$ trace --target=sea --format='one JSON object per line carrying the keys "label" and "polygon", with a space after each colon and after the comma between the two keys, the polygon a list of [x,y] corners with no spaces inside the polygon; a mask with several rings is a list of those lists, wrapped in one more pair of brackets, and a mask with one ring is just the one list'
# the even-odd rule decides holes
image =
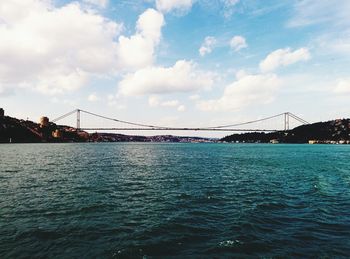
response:
{"label": "sea", "polygon": [[67,143],[63,144],[0,144],[0,258],[282,258],[288,257],[350,258],[350,145],[244,144],[201,143]]}

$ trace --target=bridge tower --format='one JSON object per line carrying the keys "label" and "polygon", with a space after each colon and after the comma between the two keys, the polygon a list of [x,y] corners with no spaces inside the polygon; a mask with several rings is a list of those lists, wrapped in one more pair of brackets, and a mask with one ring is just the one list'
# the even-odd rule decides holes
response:
{"label": "bridge tower", "polygon": [[289,112],[285,112],[284,115],[284,131],[290,130],[289,129],[289,114],[290,116]]}
{"label": "bridge tower", "polygon": [[76,113],[77,116],[76,121],[76,128],[78,132],[80,129],[80,114],[81,110],[79,109],[76,110],[77,115]]}
{"label": "bridge tower", "polygon": [[69,116],[75,114],[76,116],[76,130],[79,131],[81,130],[81,113],[83,113],[97,117],[107,120],[115,122],[120,123],[131,125],[137,127],[130,128],[123,127],[115,128],[84,128],[84,130],[180,130],[203,131],[248,131],[265,132],[280,131],[280,129],[258,129],[236,128],[241,126],[255,123],[268,120],[275,118],[283,119],[284,132],[290,130],[290,118],[304,125],[309,123],[303,119],[289,112],[286,112],[256,120],[239,123],[232,124],[198,128],[176,127],[169,127],[159,126],[144,124],[121,120],[97,114],[80,109],[76,109],[59,117],[51,121],[56,122]]}

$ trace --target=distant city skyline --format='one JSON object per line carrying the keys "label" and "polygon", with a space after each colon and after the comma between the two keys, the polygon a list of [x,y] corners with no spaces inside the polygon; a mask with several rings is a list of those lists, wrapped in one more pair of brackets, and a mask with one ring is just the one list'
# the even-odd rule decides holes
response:
{"label": "distant city skyline", "polygon": [[[66,0],[9,0],[0,2],[0,108],[4,108],[7,115],[37,121],[44,115],[52,119],[77,108],[124,120],[142,123],[180,127],[199,127],[247,121],[289,111],[311,122],[350,117],[349,101],[350,93],[350,18],[350,2],[346,0],[335,1],[325,0],[281,1],[265,0],[142,0],[137,1],[91,0],[72,1]],[[85,116],[82,120],[82,127],[101,126],[101,121]],[[222,136],[229,133],[190,133],[164,132],[179,135]],[[137,134],[155,135],[163,132],[137,132]],[[61,122],[74,125],[75,117]],[[103,126],[122,126],[105,121]]]}

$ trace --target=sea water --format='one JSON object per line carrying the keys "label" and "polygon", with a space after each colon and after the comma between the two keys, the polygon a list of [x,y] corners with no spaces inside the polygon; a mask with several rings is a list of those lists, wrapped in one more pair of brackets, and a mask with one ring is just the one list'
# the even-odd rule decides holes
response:
{"label": "sea water", "polygon": [[350,145],[217,144],[105,143],[64,144],[0,144],[0,258],[87,258],[224,257],[350,257]]}

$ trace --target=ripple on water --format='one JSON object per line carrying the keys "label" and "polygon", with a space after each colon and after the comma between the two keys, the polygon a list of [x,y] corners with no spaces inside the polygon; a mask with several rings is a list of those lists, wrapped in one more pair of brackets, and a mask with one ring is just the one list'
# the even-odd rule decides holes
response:
{"label": "ripple on water", "polygon": [[267,145],[171,144],[144,144],[140,143],[126,144],[72,144],[57,145],[0,145],[0,157],[4,163],[0,165],[0,258],[38,257],[131,258],[176,257],[180,258],[205,257],[347,257],[350,253],[350,194],[349,187],[350,171],[346,169],[349,163],[350,146]]}

